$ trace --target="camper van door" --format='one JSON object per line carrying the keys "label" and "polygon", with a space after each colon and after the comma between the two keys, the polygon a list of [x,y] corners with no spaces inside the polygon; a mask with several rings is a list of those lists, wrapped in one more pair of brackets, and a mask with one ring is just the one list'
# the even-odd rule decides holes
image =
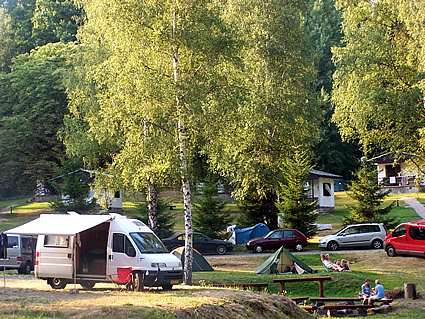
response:
{"label": "camper van door", "polygon": [[46,277],[67,278],[73,278],[73,245],[75,236],[59,235],[39,235],[37,243],[38,267],[38,277]]}
{"label": "camper van door", "polygon": [[110,242],[108,246],[108,275],[117,275],[117,268],[133,267],[137,265],[137,260],[136,258],[137,252],[135,248],[128,237],[126,233],[113,232],[109,239]]}

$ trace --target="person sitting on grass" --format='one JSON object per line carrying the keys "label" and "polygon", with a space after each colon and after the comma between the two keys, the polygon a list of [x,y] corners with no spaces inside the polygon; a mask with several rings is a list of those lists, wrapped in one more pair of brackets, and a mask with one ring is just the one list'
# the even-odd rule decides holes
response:
{"label": "person sitting on grass", "polygon": [[376,280],[375,283],[376,284],[375,288],[372,289],[374,294],[367,300],[369,300],[367,304],[372,305],[374,301],[378,301],[385,297],[384,292],[384,287],[381,285],[379,280]]}
{"label": "person sitting on grass", "polygon": [[338,260],[336,260],[332,263],[329,259],[329,254],[320,254],[322,262],[328,269],[330,269],[338,271],[351,271],[350,264],[351,263],[355,263],[344,259]]}
{"label": "person sitting on grass", "polygon": [[370,283],[369,279],[365,279],[365,281],[363,285],[361,286],[362,292],[361,292],[363,299],[363,305],[367,304],[368,300],[371,295],[371,290]]}

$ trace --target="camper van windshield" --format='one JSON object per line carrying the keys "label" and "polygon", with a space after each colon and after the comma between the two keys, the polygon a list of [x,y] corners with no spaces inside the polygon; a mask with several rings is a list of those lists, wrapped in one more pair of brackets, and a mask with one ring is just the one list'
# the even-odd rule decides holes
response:
{"label": "camper van windshield", "polygon": [[167,249],[163,244],[154,234],[150,233],[130,233],[130,235],[136,244],[141,253],[168,253]]}

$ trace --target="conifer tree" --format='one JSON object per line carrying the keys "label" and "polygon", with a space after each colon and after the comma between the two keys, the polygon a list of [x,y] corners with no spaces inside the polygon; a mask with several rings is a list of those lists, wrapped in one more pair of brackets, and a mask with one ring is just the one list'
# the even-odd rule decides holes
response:
{"label": "conifer tree", "polygon": [[363,158],[361,162],[361,165],[355,173],[355,179],[350,186],[348,195],[357,202],[357,205],[346,205],[350,212],[349,216],[344,218],[344,224],[362,223],[369,222],[380,222],[385,223],[387,227],[391,227],[398,223],[395,218],[388,217],[388,214],[394,206],[394,202],[386,206],[383,206],[384,199],[389,195],[389,190],[384,191],[382,188],[383,185],[377,182],[377,171],[375,167],[370,164]]}

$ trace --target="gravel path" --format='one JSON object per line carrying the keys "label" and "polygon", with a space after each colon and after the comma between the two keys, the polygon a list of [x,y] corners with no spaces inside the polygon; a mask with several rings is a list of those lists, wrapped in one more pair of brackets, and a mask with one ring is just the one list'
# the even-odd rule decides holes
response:
{"label": "gravel path", "polygon": [[425,219],[425,208],[416,198],[412,197],[405,197],[400,199],[405,202],[405,203],[414,209],[415,209],[416,212],[421,218]]}

